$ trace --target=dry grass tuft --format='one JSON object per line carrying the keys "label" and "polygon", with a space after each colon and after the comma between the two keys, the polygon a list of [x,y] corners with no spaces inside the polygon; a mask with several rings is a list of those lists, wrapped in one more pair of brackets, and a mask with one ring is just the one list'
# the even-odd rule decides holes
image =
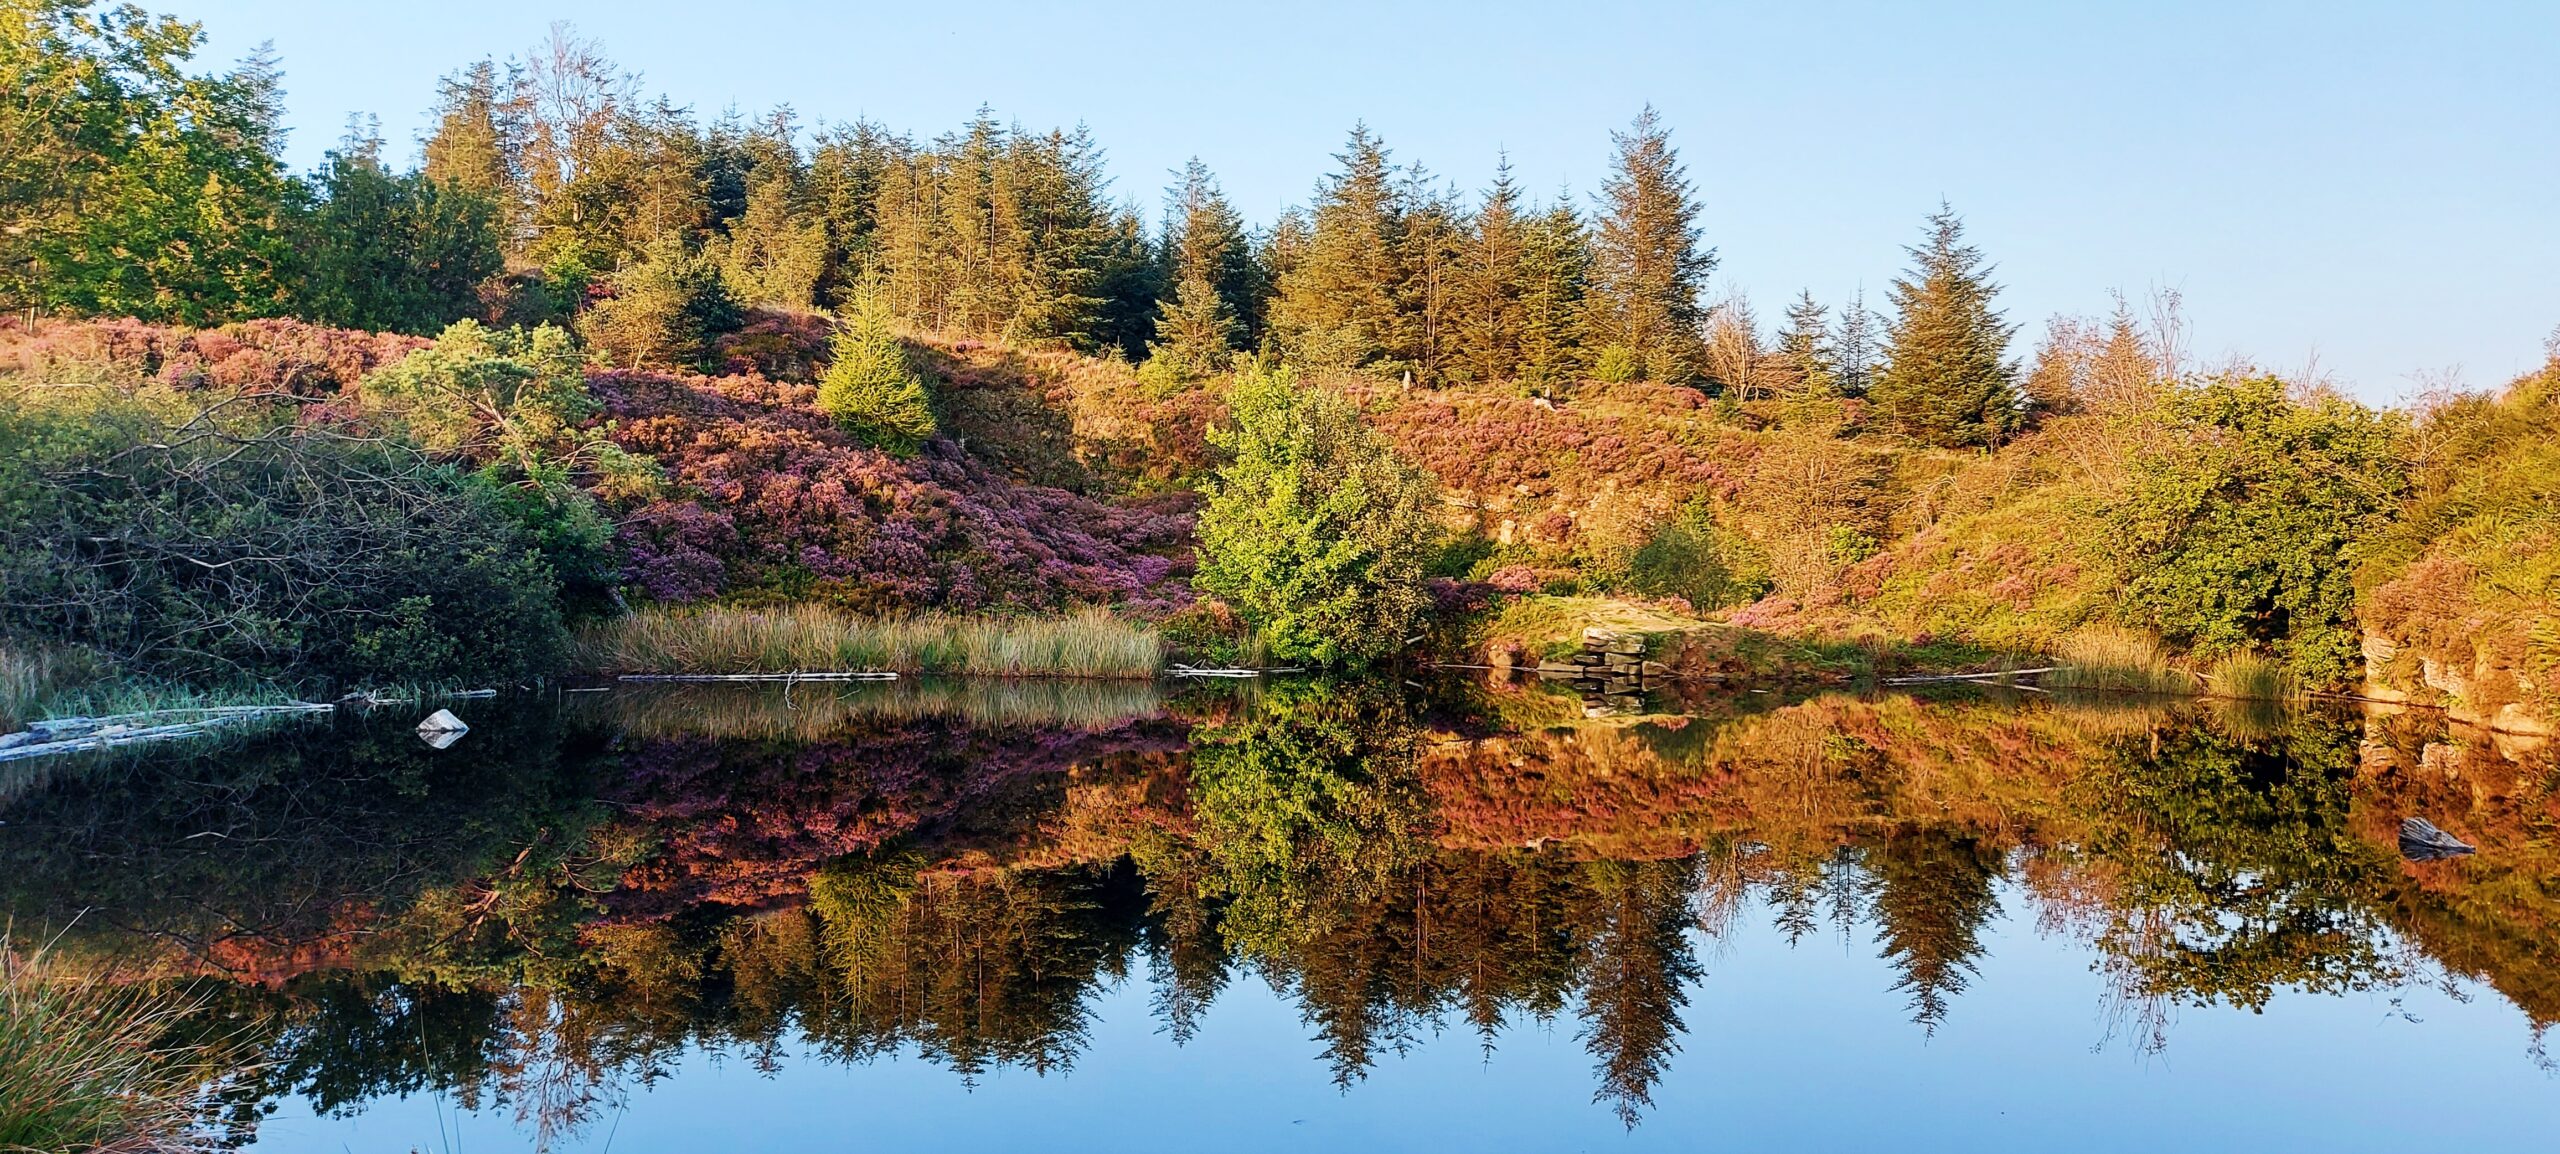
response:
{"label": "dry grass tuft", "polygon": [[2110,627],[2087,627],[2068,636],[2055,648],[2061,667],[2044,676],[2039,684],[2047,688],[2159,694],[2193,695],[2198,688],[2192,678],[2172,666],[2155,638],[2140,631]]}
{"label": "dry grass tuft", "polygon": [[2305,696],[2305,690],[2298,677],[2280,661],[2270,657],[2243,653],[2224,658],[2206,676],[2215,696],[2252,701],[2292,701]]}
{"label": "dry grass tuft", "polygon": [[214,1148],[205,1129],[213,1091],[229,1068],[212,1047],[173,1040],[196,1006],[150,986],[119,984],[99,976],[68,973],[44,950],[22,953],[0,936],[0,1150],[189,1150]]}
{"label": "dry grass tuft", "polygon": [[1094,608],[1057,618],[991,618],[936,615],[890,619],[854,617],[812,604],[765,609],[648,609],[587,627],[576,640],[579,667],[601,673],[743,673],[887,671],[1011,677],[1150,678],[1160,672],[1164,657],[1163,639],[1152,626],[1126,621]]}

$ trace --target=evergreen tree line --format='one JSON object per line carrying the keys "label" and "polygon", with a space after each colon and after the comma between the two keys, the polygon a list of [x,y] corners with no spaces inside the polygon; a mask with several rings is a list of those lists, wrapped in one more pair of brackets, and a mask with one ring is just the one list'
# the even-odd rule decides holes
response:
{"label": "evergreen tree line", "polygon": [[261,56],[217,77],[188,75],[197,27],[78,0],[29,0],[9,6],[6,73],[34,99],[0,111],[0,138],[24,143],[0,158],[0,297],[13,307],[205,324],[279,313],[354,327],[429,333],[466,316],[502,323],[573,319],[602,362],[712,368],[712,337],[746,323],[748,308],[839,308],[863,294],[908,329],[1127,355],[1168,386],[1222,376],[1239,353],[1267,354],[1315,371],[1358,370],[1428,385],[1504,382],[1546,395],[1584,379],[1696,385],[1736,397],[1863,396],[1895,428],[1933,444],[1997,444],[2029,411],[1986,267],[1949,208],[1934,214],[1883,319],[1853,300],[1834,314],[1805,294],[1767,342],[1742,301],[1706,302],[1717,253],[1704,242],[1700,200],[1661,118],[1649,107],[1618,134],[1612,170],[1589,205],[1529,197],[1502,163],[1491,185],[1470,199],[1358,125],[1308,205],[1251,229],[1197,159],[1175,174],[1160,223],[1111,198],[1101,150],[1083,129],[1034,132],[980,113],[959,130],[923,142],[864,120],[805,131],[788,107],[751,122],[732,112],[701,124],[562,26],[524,58],[475,62],[445,79],[418,167],[393,171],[377,134],[361,129],[304,178],[282,171],[276,66]]}

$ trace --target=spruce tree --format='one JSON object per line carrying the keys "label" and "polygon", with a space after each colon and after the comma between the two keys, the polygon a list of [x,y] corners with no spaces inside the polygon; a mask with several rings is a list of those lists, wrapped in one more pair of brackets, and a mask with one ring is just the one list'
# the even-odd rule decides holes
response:
{"label": "spruce tree", "polygon": [[1506,155],[1498,163],[1495,179],[1465,232],[1456,275],[1456,369],[1466,377],[1485,382],[1512,380],[1520,376],[1523,279],[1524,222],[1520,197]]}
{"label": "spruce tree", "polygon": [[1524,386],[1547,394],[1578,379],[1585,367],[1584,352],[1586,295],[1591,261],[1586,229],[1567,198],[1560,198],[1552,208],[1528,221],[1521,238],[1517,380]]}
{"label": "spruce tree", "polygon": [[1177,295],[1183,281],[1196,277],[1206,283],[1216,294],[1237,326],[1234,339],[1246,347],[1258,340],[1266,289],[1240,214],[1227,201],[1207,167],[1195,156],[1181,169],[1179,183],[1168,189],[1164,255],[1166,286]]}
{"label": "spruce tree", "polygon": [[1777,355],[1781,362],[1784,379],[1781,389],[1794,396],[1822,396],[1834,392],[1836,371],[1832,341],[1825,308],[1817,302],[1808,289],[1788,308],[1786,326],[1777,337]]}
{"label": "spruce tree", "polygon": [[1929,220],[1927,241],[1908,249],[1915,267],[1892,285],[1897,314],[1890,331],[1883,369],[1869,391],[1877,410],[1908,437],[1940,447],[1995,446],[2020,425],[2022,403],[2016,384],[2016,365],[2005,357],[2013,329],[1990,304],[1997,291],[1979,250],[1963,243],[1961,219],[1944,204]]}
{"label": "spruce tree", "polygon": [[1165,295],[1158,301],[1154,337],[1148,346],[1150,367],[1165,385],[1175,385],[1224,371],[1233,351],[1255,337],[1248,317],[1259,311],[1259,273],[1239,214],[1227,203],[1206,166],[1195,156],[1179,171],[1180,182],[1167,190],[1167,209],[1161,265]]}
{"label": "spruce tree", "polygon": [[1836,387],[1844,396],[1864,397],[1873,383],[1880,354],[1876,332],[1878,319],[1863,303],[1863,291],[1861,288],[1841,310],[1832,339],[1832,350]]}
{"label": "spruce tree", "polygon": [[937,426],[927,385],[908,357],[883,300],[867,289],[858,291],[848,303],[830,340],[831,360],[818,388],[817,405],[851,435],[894,456],[910,456],[935,434]]}
{"label": "spruce tree", "polygon": [[1335,156],[1342,168],[1320,186],[1302,251],[1296,253],[1271,309],[1273,333],[1292,360],[1318,368],[1347,368],[1374,365],[1389,372],[1402,366],[1400,354],[1408,348],[1405,320],[1396,303],[1403,278],[1399,259],[1405,216],[1402,192],[1383,144],[1363,125],[1356,125],[1344,152]]}
{"label": "spruce tree", "polygon": [[1611,178],[1603,185],[1600,216],[1593,248],[1590,335],[1596,347],[1623,349],[1648,378],[1682,384],[1700,372],[1701,292],[1716,260],[1714,250],[1701,247],[1694,193],[1656,111],[1648,104],[1625,133],[1612,133],[1618,153]]}

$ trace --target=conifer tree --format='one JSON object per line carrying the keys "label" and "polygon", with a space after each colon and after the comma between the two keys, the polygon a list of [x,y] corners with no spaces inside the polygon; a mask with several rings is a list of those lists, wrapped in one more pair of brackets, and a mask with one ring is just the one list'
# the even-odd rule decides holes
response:
{"label": "conifer tree", "polygon": [[896,331],[884,301],[867,288],[856,291],[830,340],[831,360],[818,388],[817,405],[844,429],[867,444],[897,456],[911,455],[935,434],[937,426],[925,379],[916,371]]}
{"label": "conifer tree", "polygon": [[689,248],[681,232],[668,231],[649,244],[638,261],[612,275],[610,297],[587,309],[578,326],[595,356],[608,367],[633,369],[648,367],[708,371],[714,369],[714,337],[737,329],[742,321],[740,310],[723,283],[717,266]]}
{"label": "conifer tree", "polygon": [[1878,319],[1863,303],[1863,290],[1859,289],[1841,309],[1832,339],[1832,350],[1836,387],[1844,396],[1865,396],[1874,380],[1880,355],[1877,333]]}
{"label": "conifer tree", "polygon": [[1271,321],[1275,336],[1290,358],[1313,367],[1344,368],[1373,365],[1393,371],[1406,344],[1403,319],[1396,302],[1402,278],[1398,255],[1404,226],[1404,207],[1394,169],[1381,142],[1363,125],[1356,125],[1344,152],[1335,156],[1342,168],[1320,186],[1302,250],[1295,252],[1272,307]]}
{"label": "conifer tree", "polygon": [[1961,219],[1947,205],[1929,218],[1927,241],[1908,250],[1916,266],[1892,286],[1897,314],[1889,335],[1885,365],[1869,391],[1878,411],[1904,434],[1925,443],[1946,447],[1996,445],[2019,426],[2022,404],[2015,382],[2016,366],[2005,357],[2013,329],[1990,304],[1999,287],[1990,281],[1979,250],[1963,243]]}
{"label": "conifer tree", "polygon": [[1552,208],[1528,221],[1521,238],[1517,379],[1523,386],[1549,393],[1578,379],[1585,367],[1585,311],[1591,257],[1585,227],[1568,198],[1560,198]]}
{"label": "conifer tree", "polygon": [[521,105],[510,98],[519,78],[513,75],[502,77],[494,61],[483,59],[440,81],[436,125],[423,146],[423,172],[438,184],[477,194],[503,209],[510,243],[520,219],[523,193]]}
{"label": "conifer tree", "polygon": [[1398,350],[1416,378],[1426,384],[1440,384],[1459,343],[1458,312],[1460,251],[1464,243],[1465,221],[1454,190],[1433,190],[1428,173],[1417,166],[1408,172],[1403,199],[1407,209],[1396,255],[1399,280],[1395,297],[1405,346]]}
{"label": "conifer tree", "polygon": [[1825,308],[1806,289],[1788,310],[1786,326],[1778,335],[1776,353],[1781,365],[1782,389],[1793,396],[1827,396],[1834,391],[1836,373],[1832,340]]}
{"label": "conifer tree", "polygon": [[1259,271],[1240,217],[1224,198],[1206,166],[1194,156],[1179,173],[1179,182],[1168,190],[1161,273],[1166,295],[1157,304],[1154,338],[1149,345],[1150,362],[1169,385],[1223,372],[1234,349],[1251,343],[1255,335],[1250,318],[1260,311]]}
{"label": "conifer tree", "polygon": [[1465,377],[1490,383],[1520,377],[1522,334],[1522,310],[1525,225],[1519,193],[1506,156],[1499,160],[1495,178],[1467,229],[1456,272],[1455,309],[1457,315],[1456,370]]}
{"label": "conifer tree", "polygon": [[478,311],[480,282],[503,269],[495,205],[483,195],[417,172],[394,174],[380,160],[381,139],[369,131],[351,136],[330,154],[307,188],[312,198],[294,224],[302,274],[293,308],[297,314],[326,324],[420,334],[433,333]]}
{"label": "conifer tree", "polygon": [[1237,326],[1233,339],[1247,347],[1259,339],[1266,288],[1241,216],[1227,201],[1207,167],[1195,156],[1181,169],[1179,183],[1169,189],[1164,251],[1165,285],[1177,294],[1182,281],[1195,277],[1209,284]]}
{"label": "conifer tree", "polygon": [[1716,260],[1714,250],[1701,247],[1694,193],[1656,111],[1648,104],[1625,133],[1611,134],[1618,151],[1612,176],[1604,185],[1593,253],[1589,335],[1595,346],[1623,349],[1649,378],[1674,383],[1685,383],[1700,371],[1701,292]]}

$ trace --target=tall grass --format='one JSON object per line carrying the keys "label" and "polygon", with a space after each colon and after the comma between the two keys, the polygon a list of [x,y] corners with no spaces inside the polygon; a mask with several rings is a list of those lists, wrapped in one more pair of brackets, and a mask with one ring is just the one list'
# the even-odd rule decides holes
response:
{"label": "tall grass", "polygon": [[2067,635],[2055,649],[2059,667],[2041,677],[2040,686],[2050,689],[2070,689],[2153,694],[2192,695],[2198,690],[2193,678],[2173,667],[2155,639],[2142,631],[2095,626]]}
{"label": "tall grass", "polygon": [[44,950],[21,953],[5,938],[0,938],[0,1150],[188,1150],[213,1148],[205,1129],[211,1089],[229,1069],[211,1046],[173,1041],[195,1007],[181,998],[144,986],[119,984],[102,977],[64,972]]}
{"label": "tall grass", "polygon": [[2206,676],[2215,696],[2254,701],[2291,701],[2306,695],[2300,679],[2279,660],[2261,655],[2242,653],[2227,657],[2218,662]]}
{"label": "tall grass", "polygon": [[[293,698],[276,687],[252,685],[205,688],[114,676],[108,662],[85,650],[0,639],[0,734],[15,732],[40,719],[74,717],[123,717],[133,715],[171,715],[226,707],[281,704]],[[173,715],[167,721],[186,720]]]}
{"label": "tall grass", "polygon": [[1020,677],[1144,678],[1156,676],[1164,661],[1164,643],[1156,629],[1093,608],[1055,618],[993,618],[932,615],[904,618],[852,617],[820,606],[799,605],[765,609],[647,609],[586,627],[576,641],[579,667],[598,673],[762,673],[885,670],[900,672]]}

